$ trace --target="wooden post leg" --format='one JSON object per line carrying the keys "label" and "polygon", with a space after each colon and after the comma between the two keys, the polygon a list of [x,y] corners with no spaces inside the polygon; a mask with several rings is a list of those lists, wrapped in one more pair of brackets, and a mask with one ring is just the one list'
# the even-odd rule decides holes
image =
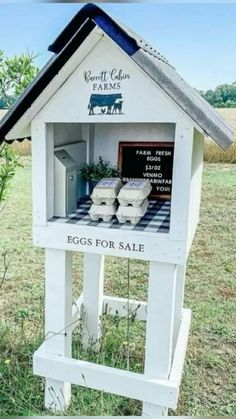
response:
{"label": "wooden post leg", "polygon": [[[72,328],[69,326],[72,321],[72,252],[61,250],[46,249],[45,254],[45,317],[45,339],[46,351],[50,353],[71,357],[71,342]],[[46,378],[45,391],[45,407],[55,412],[63,412],[69,404],[71,396],[71,384]]]}
{"label": "wooden post leg", "polygon": [[[176,278],[176,265],[163,263],[150,262],[148,293],[147,314],[146,337],[145,368],[144,372],[146,376],[154,378],[168,378],[171,365],[172,346],[173,334],[174,312],[175,284]],[[166,406],[159,406],[144,402],[143,407],[143,416],[162,416],[167,415],[168,411]]]}
{"label": "wooden post leg", "polygon": [[172,354],[174,354],[176,344],[179,332],[179,330],[181,322],[183,309],[184,293],[185,279],[186,265],[177,265],[176,282],[175,303],[174,320],[173,341],[173,349]]}
{"label": "wooden post leg", "polygon": [[83,339],[83,344],[85,348],[92,345],[93,350],[97,350],[99,346],[100,332],[100,323],[102,314],[103,306],[103,292],[104,270],[104,256],[100,255],[93,254],[89,254],[85,253],[84,258],[84,272],[83,295],[83,310],[84,316]]}

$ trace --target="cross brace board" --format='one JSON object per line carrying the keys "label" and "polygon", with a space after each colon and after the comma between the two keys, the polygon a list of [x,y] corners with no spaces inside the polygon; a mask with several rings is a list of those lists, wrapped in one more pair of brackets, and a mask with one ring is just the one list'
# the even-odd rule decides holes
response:
{"label": "cross brace board", "polygon": [[89,388],[107,392],[130,398],[139,400],[157,405],[162,405],[172,408],[176,408],[177,404],[179,390],[187,345],[189,331],[191,320],[191,310],[184,309],[175,351],[170,374],[169,379],[154,379],[145,377],[145,375],[87,362],[46,352],[44,343],[35,353],[33,360],[34,374],[56,380],[67,382]]}

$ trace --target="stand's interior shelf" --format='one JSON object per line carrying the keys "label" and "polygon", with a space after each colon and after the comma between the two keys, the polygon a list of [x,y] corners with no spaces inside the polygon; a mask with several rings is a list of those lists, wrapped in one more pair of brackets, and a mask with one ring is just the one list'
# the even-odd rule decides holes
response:
{"label": "stand's interior shelf", "polygon": [[122,224],[118,222],[117,218],[113,216],[111,221],[107,222],[101,220],[97,221],[92,221],[88,213],[92,203],[91,199],[88,197],[84,197],[79,200],[77,206],[77,210],[73,213],[69,214],[68,217],[57,217],[55,216],[48,220],[50,222],[63,223],[67,223],[71,224],[96,227],[103,228],[140,231],[150,232],[157,233],[168,233],[170,224],[170,201],[149,200],[149,204],[148,209],[146,213],[142,218],[138,224],[133,225],[129,222]]}

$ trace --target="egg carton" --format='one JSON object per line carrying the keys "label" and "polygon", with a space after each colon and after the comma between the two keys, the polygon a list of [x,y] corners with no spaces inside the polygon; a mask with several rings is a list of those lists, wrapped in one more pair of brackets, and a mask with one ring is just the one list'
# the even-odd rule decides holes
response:
{"label": "egg carton", "polygon": [[142,206],[145,200],[151,192],[152,188],[150,181],[148,180],[136,179],[138,180],[131,180],[126,183],[120,191],[118,195],[118,200],[121,206],[124,207],[131,205],[136,208]]}
{"label": "egg carton", "polygon": [[122,206],[120,205],[117,211],[116,216],[120,224],[121,223],[126,223],[124,222],[129,221],[134,225],[138,223],[145,214],[148,208],[149,203],[147,198],[145,199],[140,207],[128,206]]}
{"label": "egg carton", "polygon": [[95,205],[100,205],[104,203],[107,205],[113,205],[121,188],[122,188],[123,184],[120,178],[104,178],[99,181],[99,182],[94,188],[91,197],[92,200]]}
{"label": "egg carton", "polygon": [[117,205],[116,204],[108,205],[100,205],[92,204],[88,212],[90,217],[92,221],[97,221],[100,219],[102,219],[104,221],[109,222],[116,213],[117,209]]}

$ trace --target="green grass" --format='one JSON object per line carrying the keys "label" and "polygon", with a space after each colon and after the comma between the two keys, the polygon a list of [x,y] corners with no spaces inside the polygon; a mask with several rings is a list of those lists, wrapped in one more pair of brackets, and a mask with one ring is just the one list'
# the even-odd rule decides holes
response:
{"label": "green grass", "polygon": [[[235,329],[236,295],[235,281],[236,207],[236,171],[234,165],[205,165],[200,225],[197,231],[188,261],[185,301],[185,306],[192,309],[193,317],[187,354],[185,365],[178,408],[172,415],[199,416],[235,415],[236,362],[235,355],[236,333]],[[11,192],[6,206],[1,215],[1,229],[0,252],[7,251],[10,259],[10,265],[6,279],[0,289],[0,415],[48,415],[43,406],[43,379],[32,375],[32,354],[43,340],[44,260],[44,253],[42,249],[33,248],[31,238],[31,173],[30,160],[26,157],[24,168],[19,168],[13,182]],[[130,370],[139,372],[143,370],[145,333],[144,326],[138,321],[131,322],[129,342],[127,342],[127,319],[118,319],[105,316],[103,320],[104,338],[102,342],[102,349],[97,355],[91,351],[83,352],[80,341],[80,327],[76,327],[73,338],[73,356],[127,369],[127,353],[129,352]],[[66,415],[141,415],[141,406],[139,402],[85,388],[73,387],[73,399]],[[127,296],[127,260],[109,257],[106,261],[105,278],[106,293],[121,296]],[[148,267],[144,261],[131,261],[130,272],[130,298],[146,299],[146,291]],[[81,290],[82,254],[75,254],[73,262],[74,282],[73,287],[76,296]],[[0,278],[4,267],[0,265]]]}

